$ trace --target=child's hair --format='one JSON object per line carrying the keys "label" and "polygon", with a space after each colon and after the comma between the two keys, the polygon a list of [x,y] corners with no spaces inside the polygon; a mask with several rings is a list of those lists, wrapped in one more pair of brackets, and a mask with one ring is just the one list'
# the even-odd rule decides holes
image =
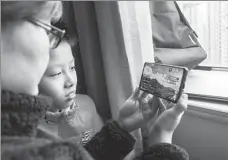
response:
{"label": "child's hair", "polygon": [[62,41],[68,43],[71,47],[72,48],[78,45],[78,39],[75,37],[71,36],[69,32],[69,28],[68,28],[69,26],[61,19],[56,23],[55,22],[54,26],[60,28],[60,29],[64,29],[66,31]]}

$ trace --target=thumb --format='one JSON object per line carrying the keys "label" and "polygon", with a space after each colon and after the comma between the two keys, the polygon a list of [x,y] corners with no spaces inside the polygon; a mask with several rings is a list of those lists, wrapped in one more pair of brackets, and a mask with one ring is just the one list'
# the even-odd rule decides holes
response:
{"label": "thumb", "polygon": [[180,98],[177,104],[173,104],[173,106],[169,109],[168,109],[170,113],[172,113],[174,117],[179,118],[177,117],[181,117],[186,110],[188,106],[188,98],[187,94],[183,94]]}
{"label": "thumb", "polygon": [[179,114],[183,112],[187,109],[188,105],[188,95],[186,94],[182,94],[182,95],[178,101],[176,105],[174,105],[173,109]]}

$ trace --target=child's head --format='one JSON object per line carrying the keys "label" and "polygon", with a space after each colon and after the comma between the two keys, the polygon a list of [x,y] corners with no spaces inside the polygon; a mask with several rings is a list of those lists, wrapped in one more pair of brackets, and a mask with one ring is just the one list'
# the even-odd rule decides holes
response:
{"label": "child's head", "polygon": [[53,101],[53,106],[52,110],[64,109],[65,108],[69,107],[73,102],[76,95],[75,92],[76,94],[77,77],[75,67],[74,58],[72,54],[70,43],[67,42],[69,41],[63,40],[57,48],[51,51],[50,56],[50,60],[46,71],[41,81],[39,87],[41,95],[42,94],[52,97]]}

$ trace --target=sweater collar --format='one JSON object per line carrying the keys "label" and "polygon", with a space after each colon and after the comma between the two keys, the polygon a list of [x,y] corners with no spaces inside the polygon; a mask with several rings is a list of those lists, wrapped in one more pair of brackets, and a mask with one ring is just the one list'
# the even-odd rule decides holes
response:
{"label": "sweater collar", "polygon": [[65,121],[68,121],[74,118],[74,113],[77,112],[78,108],[78,106],[75,102],[75,100],[71,105],[71,106],[65,109],[61,110],[60,110],[56,112],[47,111],[44,118],[46,121],[46,123],[58,124],[59,123],[61,119]]}

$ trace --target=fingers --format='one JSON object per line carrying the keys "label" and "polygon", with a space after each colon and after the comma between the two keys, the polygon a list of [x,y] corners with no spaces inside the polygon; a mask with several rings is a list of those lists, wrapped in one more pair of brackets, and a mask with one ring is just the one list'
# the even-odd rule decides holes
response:
{"label": "fingers", "polygon": [[[137,99],[140,105],[138,106],[140,107],[144,106],[144,108],[147,107],[149,107],[147,99],[147,97],[149,94],[143,91],[142,92],[138,98]],[[141,107],[140,109],[142,109]]]}
{"label": "fingers", "polygon": [[141,95],[140,92],[140,91],[139,87],[136,87],[136,88],[132,94],[130,98],[134,100],[146,100],[146,99],[149,94],[149,93],[142,91]]}
{"label": "fingers", "polygon": [[[142,108],[142,112],[144,116],[146,119],[150,119],[154,117],[158,112],[159,108],[159,102],[157,98],[153,97],[154,98],[150,98],[148,101],[144,100],[141,101]],[[145,95],[142,95],[143,98],[146,94],[143,94]],[[153,103],[153,107],[152,105]]]}
{"label": "fingers", "polygon": [[163,130],[167,131],[171,133],[173,133],[176,128],[179,124],[184,114],[184,112],[187,108],[188,100],[188,96],[185,94],[183,94],[180,98],[177,104],[173,104],[173,106],[169,109],[162,113],[157,119],[155,123],[156,123],[155,125],[160,127]]}
{"label": "fingers", "polygon": [[188,95],[186,94],[182,94],[180,98],[177,103],[178,104],[173,104],[173,107],[171,109],[175,111],[176,114],[181,114],[182,113],[187,109],[188,105]]}
{"label": "fingers", "polygon": [[162,101],[161,99],[156,96],[153,96],[153,98],[151,98],[148,102],[151,109],[156,108],[157,108],[159,109],[159,113],[158,111],[159,115],[165,111],[166,110],[166,106],[165,105]]}
{"label": "fingers", "polygon": [[146,121],[153,118],[154,117],[155,117],[158,112],[159,107],[158,109],[158,107],[151,108],[153,109],[150,108],[148,103],[144,101],[141,103],[142,107],[142,114],[144,118],[145,121],[146,119]]}
{"label": "fingers", "polygon": [[186,94],[182,94],[179,100],[178,101],[178,102],[175,107],[176,108],[180,110],[185,111],[187,109],[188,105],[188,95]]}
{"label": "fingers", "polygon": [[139,109],[143,111],[150,109],[150,106],[148,102],[147,98],[149,94],[150,93],[143,92],[142,93],[139,97],[138,100],[140,105],[139,106],[140,108]]}
{"label": "fingers", "polygon": [[137,87],[135,90],[128,99],[124,102],[123,106],[120,107],[119,112],[119,116],[121,116],[125,117],[130,115],[136,111],[137,109],[138,111],[138,105],[137,100],[139,96],[140,92],[139,88]]}

